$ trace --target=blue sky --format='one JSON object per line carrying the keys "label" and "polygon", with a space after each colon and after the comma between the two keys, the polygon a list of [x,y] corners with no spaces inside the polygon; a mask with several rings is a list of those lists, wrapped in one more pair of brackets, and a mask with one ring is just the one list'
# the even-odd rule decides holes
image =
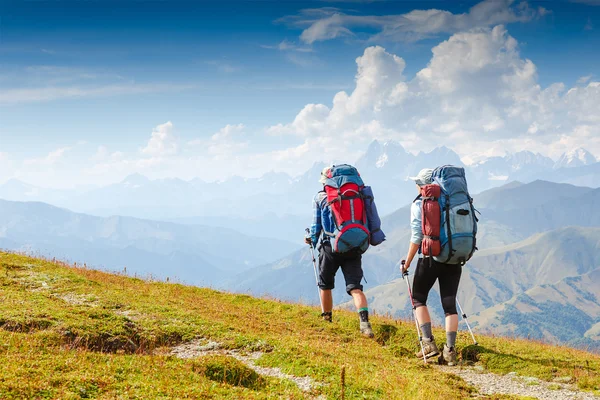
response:
{"label": "blue sky", "polygon": [[[526,149],[557,157],[560,153],[582,145],[600,157],[599,105],[600,51],[600,2],[583,0],[579,2],[536,2],[486,1],[482,2],[328,1],[195,1],[3,1],[0,6],[0,182],[12,178],[48,186],[114,182],[135,171],[157,177],[220,179],[233,174],[257,175],[272,169],[298,174],[316,161],[353,160],[373,138],[398,140],[411,151],[428,150],[440,143],[450,146],[466,159]],[[345,90],[348,100],[336,95]],[[355,62],[361,56],[363,69]],[[343,100],[334,107],[334,97]]]}

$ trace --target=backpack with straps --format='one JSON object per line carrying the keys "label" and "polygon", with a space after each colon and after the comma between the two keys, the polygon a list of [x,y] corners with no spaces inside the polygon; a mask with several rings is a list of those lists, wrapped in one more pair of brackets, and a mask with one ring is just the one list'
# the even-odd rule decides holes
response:
{"label": "backpack with straps", "polygon": [[330,167],[325,180],[324,189],[335,226],[334,232],[324,232],[330,239],[333,252],[338,253],[347,253],[353,251],[362,254],[369,248],[370,234],[368,227],[367,212],[362,192],[364,185],[363,181],[355,167],[345,164]]}
{"label": "backpack with straps", "polygon": [[[440,190],[438,198],[439,210],[434,206],[428,206],[429,211],[423,209],[424,213],[441,211],[439,238],[440,250],[438,254],[431,254],[436,261],[447,264],[457,264],[464,265],[472,256],[477,249],[476,244],[477,225],[478,221],[473,204],[473,200],[469,194],[466,179],[464,168],[447,165],[434,169],[432,176],[434,184],[428,186],[439,186]],[[437,217],[431,213],[431,221]],[[424,225],[426,217],[425,213],[422,218]],[[432,250],[436,250],[434,244]],[[424,201],[424,205],[428,202]]]}

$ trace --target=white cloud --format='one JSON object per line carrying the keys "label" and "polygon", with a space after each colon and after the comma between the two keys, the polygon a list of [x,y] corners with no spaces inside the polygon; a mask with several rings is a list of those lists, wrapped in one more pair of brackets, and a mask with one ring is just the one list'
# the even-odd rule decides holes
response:
{"label": "white cloud", "polygon": [[535,9],[530,8],[526,2],[517,3],[512,0],[484,0],[471,8],[468,13],[456,14],[442,10],[435,9],[423,10],[414,10],[408,13],[399,15],[369,16],[349,15],[336,8],[306,9],[296,16],[289,16],[279,20],[292,26],[305,28],[300,37],[302,41],[308,44],[343,37],[354,37],[362,30],[377,30],[376,34],[371,36],[371,39],[401,41],[413,41],[443,33],[454,33],[478,27],[488,27],[494,25],[528,21],[538,16],[546,15],[549,11],[542,7]]}
{"label": "white cloud", "polygon": [[312,47],[300,46],[293,42],[292,42],[285,39],[276,45],[261,45],[262,48],[283,51],[292,51],[306,53],[310,53],[315,51]]}
{"label": "white cloud", "polygon": [[98,163],[111,162],[115,162],[122,161],[125,156],[123,152],[118,151],[110,152],[106,146],[102,145],[97,147],[96,153],[92,156],[91,161]]}
{"label": "white cloud", "polygon": [[173,125],[171,121],[166,122],[166,123],[156,126],[152,132],[151,137],[146,147],[141,150],[142,153],[153,157],[161,157],[173,155],[177,153],[178,149],[177,139],[173,133]]}
{"label": "white cloud", "polygon": [[65,155],[68,152],[73,148],[70,147],[64,147],[56,149],[50,152],[45,156],[40,158],[28,159],[24,160],[23,164],[29,166],[53,166],[59,162]]}
{"label": "white cloud", "polygon": [[242,124],[228,124],[210,137],[209,139],[196,139],[188,142],[188,145],[194,147],[200,147],[206,150],[206,151],[210,157],[219,158],[225,158],[229,156],[234,156],[239,152],[247,148],[249,143],[245,137],[245,126]]}
{"label": "white cloud", "polygon": [[565,150],[570,150],[574,144],[583,145],[595,153],[600,153],[600,135],[593,135],[600,124],[600,83],[592,82],[566,90],[564,83],[557,83],[543,89],[538,82],[537,68],[531,60],[521,58],[517,42],[502,25],[491,28],[480,28],[455,34],[432,49],[433,55],[429,63],[410,80],[403,75],[405,64],[404,60],[378,46],[370,47],[356,60],[358,68],[354,90],[350,93],[340,92],[334,96],[332,108],[322,104],[309,104],[300,111],[292,122],[272,126],[266,131],[270,134],[291,135],[302,138],[304,142],[282,153],[287,161],[295,158],[296,162],[307,162],[319,159],[321,153],[331,157],[342,157],[359,149],[374,138],[394,138],[413,151],[427,150],[440,145],[451,147],[464,156],[475,156],[491,148],[515,151],[526,149],[545,152],[554,156]]}
{"label": "white cloud", "polygon": [[194,88],[194,85],[167,84],[110,84],[102,86],[55,86],[31,88],[13,88],[3,89],[0,93],[0,104],[12,104],[38,102],[42,102],[65,99],[95,97],[105,97],[158,92],[162,92],[186,90]]}

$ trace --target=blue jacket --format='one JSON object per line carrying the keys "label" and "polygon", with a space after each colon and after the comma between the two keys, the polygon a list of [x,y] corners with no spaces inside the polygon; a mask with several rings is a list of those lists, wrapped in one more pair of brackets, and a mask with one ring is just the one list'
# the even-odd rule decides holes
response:
{"label": "blue jacket", "polygon": [[[327,204],[327,194],[323,191],[319,191],[313,199],[313,221],[310,230],[310,236],[314,247],[316,247],[322,232],[332,233],[335,229],[335,223],[329,207]],[[328,242],[329,237],[324,234],[323,240]]]}

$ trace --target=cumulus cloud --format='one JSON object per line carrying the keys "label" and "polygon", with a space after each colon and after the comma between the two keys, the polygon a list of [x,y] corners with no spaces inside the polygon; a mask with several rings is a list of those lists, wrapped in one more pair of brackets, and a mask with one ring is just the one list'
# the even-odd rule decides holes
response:
{"label": "cumulus cloud", "polygon": [[290,135],[303,138],[304,142],[282,153],[286,160],[312,158],[316,160],[325,150],[328,157],[343,157],[375,138],[394,138],[413,151],[426,150],[442,144],[453,148],[462,155],[476,158],[478,153],[488,153],[492,149],[516,151],[526,149],[543,152],[556,156],[576,143],[580,146],[584,144],[596,153],[600,153],[600,135],[597,135],[600,116],[600,83],[587,80],[568,90],[561,82],[542,88],[538,81],[538,71],[533,61],[520,57],[518,42],[510,36],[503,25],[490,28],[480,28],[455,34],[433,48],[431,61],[410,80],[404,76],[405,60],[379,46],[368,47],[356,61],[357,71],[354,90],[350,93],[342,91],[334,96],[331,107],[323,104],[307,104],[291,123],[270,126],[268,133],[274,135]]}
{"label": "cumulus cloud", "polygon": [[414,10],[408,13],[399,15],[373,16],[350,15],[337,8],[330,7],[317,9],[308,9],[301,11],[299,15],[284,17],[278,21],[295,27],[304,28],[300,38],[305,43],[310,44],[342,37],[352,37],[362,30],[377,30],[376,34],[369,36],[373,40],[414,41],[444,33],[454,33],[478,27],[489,27],[494,25],[518,22],[525,22],[549,12],[542,7],[533,10],[525,1],[517,3],[513,0],[484,0],[471,8],[467,13],[457,14],[438,9]]}
{"label": "cumulus cloud", "polygon": [[245,126],[242,124],[232,125],[228,124],[216,133],[212,135],[207,145],[207,149],[209,154],[217,158],[227,157],[235,154],[244,149],[248,146],[248,142],[244,137]]}
{"label": "cumulus cloud", "polygon": [[152,132],[151,136],[146,147],[141,150],[142,153],[154,157],[160,157],[173,155],[177,153],[178,149],[177,139],[173,133],[173,123],[170,121],[155,127]]}

